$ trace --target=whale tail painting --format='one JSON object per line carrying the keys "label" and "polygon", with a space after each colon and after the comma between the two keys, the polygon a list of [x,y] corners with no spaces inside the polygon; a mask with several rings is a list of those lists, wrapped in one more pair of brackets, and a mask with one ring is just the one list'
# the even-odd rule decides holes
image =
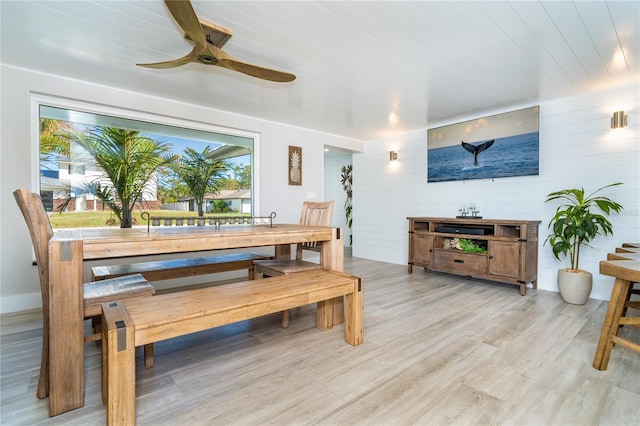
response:
{"label": "whale tail painting", "polygon": [[473,145],[469,143],[462,141],[461,143],[462,147],[473,155],[473,165],[476,166],[478,165],[477,161],[477,157],[479,153],[488,149],[493,145],[495,140],[489,140],[478,145]]}

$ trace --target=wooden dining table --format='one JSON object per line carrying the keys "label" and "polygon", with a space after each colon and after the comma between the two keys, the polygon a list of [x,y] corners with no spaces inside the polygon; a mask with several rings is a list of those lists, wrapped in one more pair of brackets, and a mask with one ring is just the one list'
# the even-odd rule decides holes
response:
{"label": "wooden dining table", "polygon": [[[57,231],[49,243],[50,338],[49,361],[50,386],[49,391],[49,414],[53,416],[84,406],[84,329],[83,306],[83,265],[85,261],[140,256],[268,246],[275,246],[275,259],[291,258],[291,244],[316,241],[321,244],[321,264],[324,269],[343,271],[344,251],[341,228],[285,224],[268,225],[215,227],[174,227],[115,229],[110,228],[62,230]],[[343,307],[341,299],[334,299],[334,323],[340,322]]]}

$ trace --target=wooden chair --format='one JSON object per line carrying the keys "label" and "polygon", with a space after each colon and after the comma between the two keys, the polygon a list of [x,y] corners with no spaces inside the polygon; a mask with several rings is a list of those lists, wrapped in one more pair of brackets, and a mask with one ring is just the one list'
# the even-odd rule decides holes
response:
{"label": "wooden chair", "polygon": [[[43,337],[41,365],[37,393],[37,397],[41,399],[47,397],[49,393],[49,241],[54,234],[46,211],[39,195],[23,189],[14,190],[14,196],[27,224],[36,256],[42,297],[43,321]],[[128,276],[84,284],[83,293],[85,318],[91,318],[101,315],[101,303],[113,301],[136,297],[152,296],[155,290],[141,275],[137,274]],[[93,341],[100,340],[101,335],[96,333],[85,337],[85,341]],[[153,346],[145,347],[145,358],[153,357]]]}
{"label": "wooden chair", "polygon": [[[287,275],[292,273],[316,269],[320,269],[320,264],[303,260],[303,250],[318,252],[322,251],[320,245],[316,242],[308,242],[296,245],[296,259],[272,260],[258,260],[254,261],[256,278],[260,278],[264,276],[272,277],[274,276]],[[307,201],[303,202],[300,224],[304,225],[325,226],[330,226],[335,200],[324,202],[311,202]],[[281,312],[281,326],[287,329],[289,322],[289,310]]]}

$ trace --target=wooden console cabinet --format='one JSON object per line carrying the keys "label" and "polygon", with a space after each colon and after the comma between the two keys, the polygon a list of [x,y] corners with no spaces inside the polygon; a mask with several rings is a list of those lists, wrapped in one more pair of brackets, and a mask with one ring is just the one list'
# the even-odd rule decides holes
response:
{"label": "wooden console cabinet", "polygon": [[[540,221],[439,218],[423,217],[409,217],[409,249],[408,272],[412,274],[414,266],[434,270],[472,277],[518,285],[521,295],[525,296],[527,283],[532,283],[533,288],[537,288],[538,229]],[[444,247],[454,238],[467,239],[486,249],[486,253],[474,253]]]}

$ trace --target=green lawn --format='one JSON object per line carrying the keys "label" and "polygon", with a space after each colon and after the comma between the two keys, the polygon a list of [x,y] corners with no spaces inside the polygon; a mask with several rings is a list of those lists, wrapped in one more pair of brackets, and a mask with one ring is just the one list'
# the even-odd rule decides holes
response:
{"label": "green lawn", "polygon": [[[49,214],[51,224],[53,228],[70,228],[93,227],[104,227],[109,226],[107,222],[111,219],[115,221],[112,227],[119,227],[119,222],[116,216],[110,211],[92,211],[53,213]],[[197,216],[197,212],[174,211],[166,210],[151,210],[147,212],[152,216],[165,216],[178,217]],[[134,225],[146,225],[147,221],[141,218],[141,211],[133,211]],[[227,214],[214,214],[217,216],[239,216],[239,213],[229,213]]]}

